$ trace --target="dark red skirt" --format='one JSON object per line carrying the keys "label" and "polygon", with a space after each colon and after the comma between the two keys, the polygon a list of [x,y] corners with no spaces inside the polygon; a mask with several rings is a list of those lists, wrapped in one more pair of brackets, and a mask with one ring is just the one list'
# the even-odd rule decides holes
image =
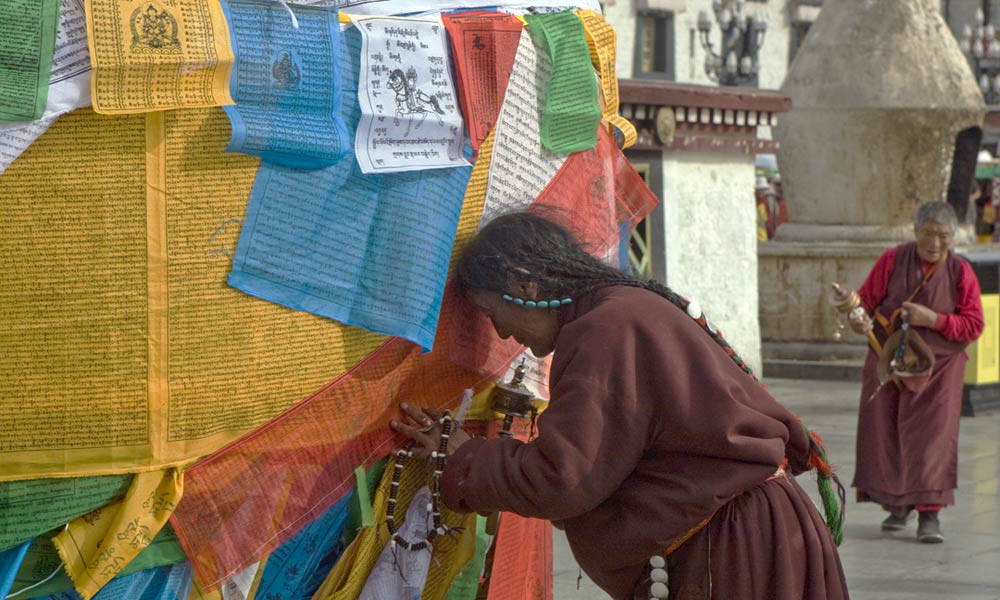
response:
{"label": "dark red skirt", "polygon": [[[670,600],[845,600],[849,597],[839,556],[822,516],[806,493],[793,478],[783,476],[769,480],[738,496],[723,506],[706,527],[668,557]],[[648,597],[648,581],[637,587],[637,598]]]}

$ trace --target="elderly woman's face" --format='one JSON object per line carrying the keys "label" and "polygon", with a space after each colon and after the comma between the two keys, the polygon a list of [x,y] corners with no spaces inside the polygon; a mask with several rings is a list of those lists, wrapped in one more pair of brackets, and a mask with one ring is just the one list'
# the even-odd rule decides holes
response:
{"label": "elderly woman's face", "polygon": [[559,329],[557,314],[556,310],[522,306],[504,300],[500,293],[482,290],[473,290],[467,296],[476,307],[490,318],[499,337],[505,339],[512,337],[519,343],[531,349],[535,356],[540,357],[550,354],[554,348]]}
{"label": "elderly woman's face", "polygon": [[927,262],[936,262],[946,255],[953,241],[954,231],[950,225],[933,222],[926,222],[915,230],[918,257]]}

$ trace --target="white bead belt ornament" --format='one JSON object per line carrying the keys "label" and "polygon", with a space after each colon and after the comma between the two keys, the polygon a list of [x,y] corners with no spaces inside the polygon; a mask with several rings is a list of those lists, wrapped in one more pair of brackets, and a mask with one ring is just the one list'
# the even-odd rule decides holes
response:
{"label": "white bead belt ornament", "polygon": [[651,599],[665,599],[669,597],[668,582],[668,574],[665,569],[666,563],[664,558],[659,555],[653,555],[649,561],[652,568],[650,578],[651,578],[650,595]]}

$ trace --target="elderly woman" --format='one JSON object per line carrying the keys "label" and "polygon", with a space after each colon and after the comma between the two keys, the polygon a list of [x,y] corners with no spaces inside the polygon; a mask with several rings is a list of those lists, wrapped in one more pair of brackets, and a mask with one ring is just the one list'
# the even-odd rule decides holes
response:
{"label": "elderly woman", "polygon": [[880,256],[858,292],[863,307],[875,320],[864,317],[850,321],[855,332],[866,333],[873,328],[880,345],[906,321],[934,353],[935,363],[928,384],[919,391],[892,384],[880,385],[877,373],[878,356],[871,350],[865,363],[858,423],[855,486],[859,501],[876,501],[889,513],[881,527],[887,531],[903,530],[914,508],[919,512],[917,536],[921,543],[943,542],[937,511],[953,502],[957,482],[957,446],[966,346],[982,334],[984,323],[979,284],[968,262],[950,252],[958,221],[949,203],[932,201],[919,207],[914,224],[915,241],[893,247]]}
{"label": "elderly woman", "polygon": [[[821,448],[795,416],[770,396],[739,362],[731,348],[708,326],[698,307],[655,282],[635,280],[587,254],[565,229],[530,212],[501,216],[484,227],[465,250],[457,266],[458,281],[473,304],[489,317],[501,338],[512,337],[540,357],[553,352],[549,406],[538,419],[538,437],[527,443],[512,439],[471,439],[459,431],[452,432],[441,487],[442,499],[451,509],[482,512],[505,511],[551,520],[564,530],[575,557],[590,578],[615,599],[660,598],[683,599],[831,600],[848,598],[840,562],[827,524],[792,476],[823,463]],[[441,428],[430,425],[439,413],[403,406],[408,421],[391,424],[428,451],[438,449]]]}

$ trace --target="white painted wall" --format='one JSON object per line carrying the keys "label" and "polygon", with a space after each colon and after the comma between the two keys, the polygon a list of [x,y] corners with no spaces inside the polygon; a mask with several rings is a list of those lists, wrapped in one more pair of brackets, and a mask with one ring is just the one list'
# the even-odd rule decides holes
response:
{"label": "white painted wall", "polygon": [[[720,43],[720,33],[711,8],[712,0],[687,0],[685,10],[674,14],[675,34],[675,73],[677,82],[715,85],[704,71],[705,52],[698,37],[697,22],[699,11],[704,9],[713,21],[711,38],[717,50]],[[747,14],[762,15],[768,25],[765,41],[760,51],[761,68],[759,78],[759,87],[763,89],[779,89],[787,71],[790,39],[789,29],[790,19],[786,0],[772,0],[768,2],[747,2]],[[619,78],[633,78],[636,24],[635,0],[616,0],[616,3],[605,6],[605,18],[615,29],[618,35],[617,66]]]}
{"label": "white painted wall", "polygon": [[664,237],[666,245],[667,284],[686,297],[699,302],[708,318],[719,327],[725,337],[756,373],[760,373],[760,331],[758,321],[756,214],[753,193],[754,173],[753,156],[709,153],[672,153],[664,156],[663,165],[664,188],[661,198],[664,214]]}

